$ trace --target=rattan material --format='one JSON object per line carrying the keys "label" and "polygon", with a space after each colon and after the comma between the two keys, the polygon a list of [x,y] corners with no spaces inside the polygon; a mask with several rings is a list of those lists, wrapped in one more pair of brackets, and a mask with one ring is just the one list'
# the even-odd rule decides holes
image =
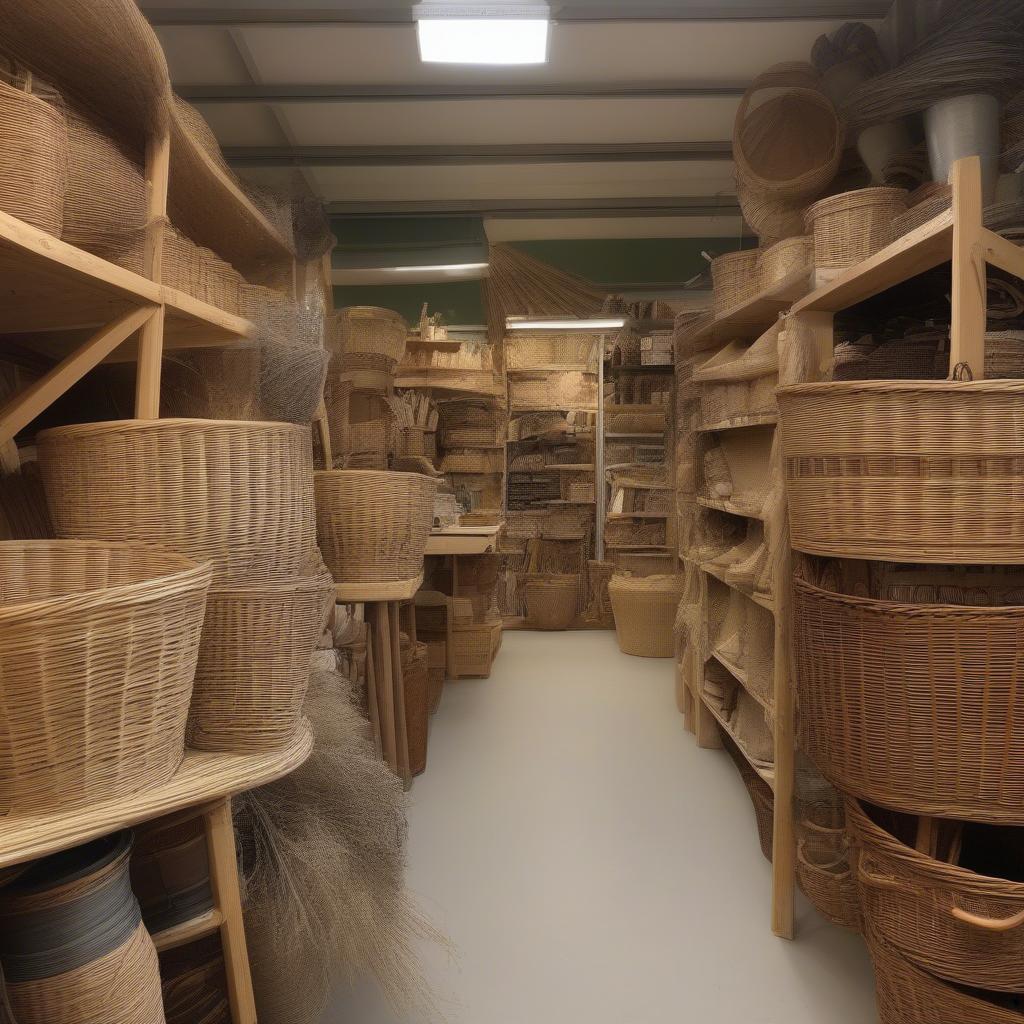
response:
{"label": "rattan material", "polygon": [[[860,891],[865,917],[871,929],[927,973],[964,985],[1006,992],[1024,992],[1024,927],[1004,928],[1003,923],[1024,913],[1024,883],[980,875],[965,868],[930,857],[905,844],[876,823],[856,800],[846,799],[847,824],[858,854]],[[956,912],[971,915],[978,924],[956,918]]]}
{"label": "rattan material", "polygon": [[760,848],[765,859],[771,862],[773,858],[774,820],[774,794],[770,786],[757,773],[745,758],[742,752],[726,731],[719,726],[719,734],[724,748],[736,766],[750,798],[754,809]]}
{"label": "rattan material", "polygon": [[576,612],[578,581],[576,576],[565,575],[531,579],[524,588],[529,622],[540,630],[565,630],[571,626],[576,616]]}
{"label": "rattan material", "polygon": [[713,284],[713,307],[715,315],[719,316],[755,296],[761,290],[760,269],[759,271],[761,249],[749,249],[724,254],[711,261],[711,272]]}
{"label": "rattan material", "polygon": [[799,272],[809,273],[814,267],[814,241],[812,237],[803,235],[783,239],[761,252],[759,268],[760,287],[767,288]]}
{"label": "rattan material", "polygon": [[1024,520],[1017,499],[1023,467],[1016,425],[1024,407],[1024,383],[1014,381],[940,382],[883,382],[879,381],[797,385],[778,391],[793,547],[808,553],[857,558],[969,563],[1024,562]]}
{"label": "rattan material", "polygon": [[[439,468],[441,472],[454,474],[491,473],[501,473],[501,451],[479,449],[446,450]],[[543,469],[543,463],[539,468]]]}
{"label": "rattan material", "polygon": [[346,354],[345,365],[350,368],[361,365],[355,357],[367,355],[382,357],[394,367],[401,361],[405,353],[408,328],[401,315],[391,310],[367,306],[353,306],[340,309],[333,319],[333,329],[328,342],[333,350]]}
{"label": "rattan material", "polygon": [[668,658],[674,655],[673,626],[678,606],[683,594],[684,579],[681,575],[638,577],[615,575],[609,583],[608,590],[613,610],[618,643],[623,653],[639,657]]}
{"label": "rattan material", "polygon": [[898,238],[923,225],[951,208],[952,200],[952,187],[948,184],[930,182],[920,187],[909,195],[906,212],[899,215],[893,221],[893,237]]}
{"label": "rattan material", "polygon": [[0,807],[22,812],[50,811],[133,794],[171,779],[184,754],[185,726],[211,569],[174,553],[145,545],[68,541],[0,542],[0,677]]}
{"label": "rattan material", "polygon": [[62,229],[62,207],[67,184],[68,140],[64,114],[60,108],[29,92],[26,83],[20,88],[0,79],[0,210],[59,237]]}
{"label": "rattan material", "polygon": [[215,585],[291,579],[305,566],[316,544],[313,496],[311,433],[307,427],[290,424],[182,419],[117,421],[56,428],[39,434],[39,459],[55,529],[61,537],[154,541],[198,560],[213,560]]}
{"label": "rattan material", "polygon": [[325,560],[337,584],[399,582],[413,580],[422,572],[424,553],[432,523],[436,481],[420,474],[347,470],[315,473],[315,479],[318,541]]}
{"label": "rattan material", "polygon": [[1017,766],[1024,764],[1024,707],[1018,694],[1017,663],[1024,608],[907,604],[836,594],[798,578],[794,582],[794,616],[803,746],[822,772],[840,789],[870,801],[930,815],[1024,823],[1024,773]]}
{"label": "rattan material", "polygon": [[843,269],[865,260],[896,239],[894,221],[907,210],[907,193],[901,189],[874,187],[840,194],[818,201],[806,213],[806,228],[814,237],[814,260],[816,268]]}
{"label": "rattan material", "polygon": [[494,659],[501,645],[502,637],[502,624],[500,618],[481,623],[453,625],[450,637],[450,658],[452,666],[452,674],[456,677],[486,678],[490,675]]}
{"label": "rattan material", "polygon": [[845,829],[823,827],[807,821],[800,821],[797,827],[796,876],[798,885],[818,911],[833,924],[857,931],[862,930],[863,924],[859,899],[859,888],[851,868]]}

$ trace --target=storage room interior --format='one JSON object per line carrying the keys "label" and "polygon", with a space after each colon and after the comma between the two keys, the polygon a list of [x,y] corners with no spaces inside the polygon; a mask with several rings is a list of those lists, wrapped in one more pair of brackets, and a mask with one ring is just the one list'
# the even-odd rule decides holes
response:
{"label": "storage room interior", "polygon": [[734,1024],[1024,1024],[1024,2],[994,0],[0,0],[0,1024]]}

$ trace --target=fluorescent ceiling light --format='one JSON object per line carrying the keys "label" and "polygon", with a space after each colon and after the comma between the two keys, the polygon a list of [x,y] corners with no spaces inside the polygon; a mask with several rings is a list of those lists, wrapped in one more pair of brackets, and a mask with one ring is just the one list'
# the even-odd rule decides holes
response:
{"label": "fluorescent ceiling light", "polygon": [[550,330],[597,331],[619,329],[623,328],[627,321],[623,318],[567,319],[563,318],[535,319],[508,317],[506,323],[506,329],[511,330]]}
{"label": "fluorescent ceiling light", "polygon": [[445,63],[483,65],[517,65],[542,64],[547,61],[549,20],[540,18],[475,18],[444,17],[422,19],[417,22],[421,60],[426,63]]}
{"label": "fluorescent ceiling light", "polygon": [[486,269],[489,265],[488,261],[468,263],[446,264],[439,265],[429,264],[414,266],[399,266],[375,268],[379,270],[394,273],[452,272],[470,271]]}

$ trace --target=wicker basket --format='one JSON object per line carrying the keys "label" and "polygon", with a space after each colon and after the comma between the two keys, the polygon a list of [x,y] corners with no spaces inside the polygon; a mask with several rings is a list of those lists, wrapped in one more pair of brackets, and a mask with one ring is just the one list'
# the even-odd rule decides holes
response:
{"label": "wicker basket", "polygon": [[68,149],[67,128],[62,110],[24,89],[0,80],[0,210],[58,237],[61,233],[64,196],[67,187]]}
{"label": "wicker basket", "polygon": [[312,448],[309,427],[291,424],[180,419],[134,420],[77,425],[43,431],[39,436],[39,459],[52,517],[59,537],[156,542],[201,561],[212,559],[215,585],[289,579],[298,573],[316,547],[312,478]]}
{"label": "wicker basket", "polygon": [[422,774],[426,770],[428,743],[429,714],[428,653],[427,645],[421,642],[411,643],[407,642],[404,646],[401,655],[405,700],[405,707],[410,771],[414,775]]}
{"label": "wicker basket", "polygon": [[367,306],[352,306],[339,310],[334,319],[330,347],[345,354],[345,368],[356,368],[379,369],[382,365],[371,361],[361,362],[360,358],[366,356],[377,356],[393,369],[402,359],[405,353],[408,328],[401,315],[391,310]]}
{"label": "wicker basket", "polygon": [[874,187],[845,193],[820,200],[806,212],[806,230],[814,236],[814,264],[819,269],[844,269],[865,260],[895,240],[894,221],[906,211],[907,193],[901,189]]}
{"label": "wicker basket", "polygon": [[129,882],[130,832],[121,832],[36,862],[13,883],[0,890],[0,964],[6,979],[6,992],[16,1021],[25,1024],[164,1024],[158,957],[144,924]]}
{"label": "wicker basket", "polygon": [[330,471],[315,473],[318,541],[326,563],[337,584],[376,584],[414,580],[422,573],[425,548],[431,530],[436,481],[420,474],[364,471]]}
{"label": "wicker basket", "polygon": [[486,678],[490,676],[494,659],[500,649],[502,638],[502,624],[500,618],[482,623],[454,625],[450,634],[452,674],[455,678]]}
{"label": "wicker basket", "polygon": [[845,382],[797,385],[778,391],[793,548],[813,554],[910,562],[980,563],[1024,561],[1024,518],[1018,498],[1023,471],[1017,426],[1024,408],[1024,382],[987,380],[975,382]]}
{"label": "wicker basket", "polygon": [[814,268],[815,257],[814,250],[814,239],[810,236],[797,236],[784,239],[761,252],[760,261],[760,284],[762,288],[768,288],[799,272],[810,273]]}
{"label": "wicker basket", "polygon": [[748,793],[754,809],[760,848],[765,859],[771,862],[773,858],[774,824],[774,793],[766,781],[759,776],[744,756],[742,752],[726,731],[719,726],[719,734],[723,747],[735,764]]}
{"label": "wicker basket", "polygon": [[951,208],[952,200],[952,188],[949,184],[930,182],[920,187],[910,194],[907,201],[907,210],[893,220],[893,237],[898,238],[923,225]]}
{"label": "wicker basket", "polygon": [[859,888],[851,868],[845,829],[827,828],[808,821],[802,821],[797,825],[796,877],[798,885],[817,910],[834,925],[861,932],[863,925],[859,897]]}
{"label": "wicker basket", "polygon": [[554,631],[569,629],[576,617],[578,578],[573,575],[555,575],[541,578],[533,578],[525,587],[525,597],[530,623],[538,629]]}
{"label": "wicker basket", "polygon": [[279,749],[290,744],[300,723],[309,675],[310,660],[325,628],[334,592],[334,582],[325,570],[287,582],[226,589],[213,588],[209,593],[188,727],[188,745],[201,750],[242,753]]}
{"label": "wicker basket", "polygon": [[735,307],[757,295],[761,289],[760,270],[761,249],[751,249],[728,253],[711,260],[711,272],[713,284],[713,307],[715,315],[720,316]]}
{"label": "wicker basket", "polygon": [[77,541],[0,542],[0,705],[0,808],[23,812],[51,811],[126,796],[170,780],[184,755],[185,726],[199,645],[205,599],[211,573],[209,565],[198,566],[186,557],[148,546]]}
{"label": "wicker basket", "polygon": [[623,653],[635,656],[655,658],[668,658],[674,655],[673,626],[678,606],[683,594],[684,578],[680,575],[652,576],[641,578],[624,575],[615,575],[610,582],[608,590],[612,605],[618,642]]}
{"label": "wicker basket", "polygon": [[799,578],[794,581],[794,615],[797,674],[804,748],[821,770],[838,788],[867,800],[924,814],[1024,825],[1024,773],[1009,766],[1024,764],[1024,705],[1018,692],[1017,658],[1024,621],[1024,606],[990,607],[898,603],[831,593]]}
{"label": "wicker basket", "polygon": [[846,810],[848,827],[857,852],[858,874],[864,915],[869,928],[923,970],[948,981],[979,988],[1010,992],[1024,992],[1024,883],[983,876],[917,851],[882,828],[856,800],[847,798]]}

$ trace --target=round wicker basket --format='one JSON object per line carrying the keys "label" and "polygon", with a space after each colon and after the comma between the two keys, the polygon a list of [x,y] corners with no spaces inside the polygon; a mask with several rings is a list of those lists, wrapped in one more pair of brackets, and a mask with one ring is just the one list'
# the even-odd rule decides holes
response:
{"label": "round wicker basket", "polygon": [[844,193],[819,200],[806,213],[806,229],[814,236],[814,263],[817,268],[843,269],[865,260],[893,241],[896,237],[894,224],[907,208],[907,192],[902,189],[874,187]]}
{"label": "round wicker basket", "polygon": [[0,689],[0,808],[22,812],[52,811],[128,795],[170,780],[182,760],[187,716],[211,570],[177,554],[146,545],[67,541],[0,542]]}
{"label": "round wicker basket", "polygon": [[326,563],[337,584],[400,582],[413,580],[422,573],[424,554],[432,523],[436,480],[419,474],[350,470],[316,472],[315,477],[318,540]]}
{"label": "round wicker basket", "polygon": [[674,655],[674,623],[678,606],[684,592],[684,578],[680,575],[650,576],[641,578],[625,575],[614,575],[609,584],[608,590],[612,605],[618,642],[623,653],[635,656],[655,658],[668,658]]}
{"label": "round wicker basket", "polygon": [[312,477],[312,446],[309,428],[294,424],[184,419],[114,421],[56,428],[39,434],[39,459],[54,526],[60,537],[157,542],[198,560],[213,560],[215,586],[290,579],[300,571],[316,546]]}
{"label": "round wicker basket", "polygon": [[396,311],[370,306],[351,306],[339,310],[335,316],[333,338],[331,347],[344,353],[346,367],[381,368],[370,362],[364,363],[351,358],[358,356],[377,356],[387,360],[392,367],[401,361],[405,353],[408,330],[404,319]]}
{"label": "round wicker basket", "polygon": [[711,271],[714,289],[713,296],[714,315],[719,316],[752,297],[760,291],[761,284],[759,271],[760,249],[749,249],[724,254],[711,261]]}
{"label": "round wicker basket", "polygon": [[525,586],[525,599],[530,623],[540,630],[552,631],[567,630],[576,618],[576,609],[578,586],[578,578],[574,575],[554,575],[546,577],[534,578]]}

